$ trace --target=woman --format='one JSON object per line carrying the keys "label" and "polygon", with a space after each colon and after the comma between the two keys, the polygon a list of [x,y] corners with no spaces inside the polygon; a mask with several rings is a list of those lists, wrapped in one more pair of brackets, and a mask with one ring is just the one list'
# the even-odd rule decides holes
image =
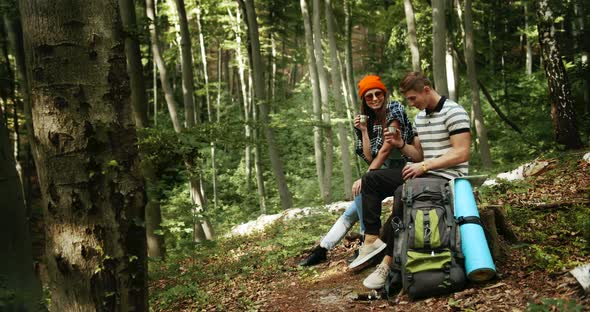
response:
{"label": "woman", "polygon": [[[411,145],[415,139],[411,124],[401,104],[396,101],[387,102],[387,90],[379,76],[367,75],[358,83],[358,93],[362,101],[361,108],[361,115],[355,117],[354,122],[355,131],[357,135],[356,148],[356,153],[369,164],[369,170],[376,170],[382,168],[403,168],[407,157],[389,143],[384,143],[384,134],[388,132],[388,127],[393,126],[396,130],[396,135],[400,135],[404,142]],[[354,201],[332,227],[323,239],[299,265],[304,266],[311,266],[326,260],[327,251],[334,248],[358,220],[362,220],[361,197],[360,193],[361,187],[361,178],[353,183],[352,189]],[[360,231],[364,234],[364,224],[360,221]]]}

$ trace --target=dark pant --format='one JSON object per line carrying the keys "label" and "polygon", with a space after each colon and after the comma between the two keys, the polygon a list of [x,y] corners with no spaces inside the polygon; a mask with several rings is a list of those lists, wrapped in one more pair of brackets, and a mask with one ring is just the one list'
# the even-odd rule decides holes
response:
{"label": "dark pant", "polygon": [[395,169],[382,169],[369,171],[363,176],[361,188],[362,198],[363,221],[365,226],[365,234],[379,235],[381,226],[382,201],[387,197],[394,195],[394,191],[404,182],[401,176],[401,168]]}

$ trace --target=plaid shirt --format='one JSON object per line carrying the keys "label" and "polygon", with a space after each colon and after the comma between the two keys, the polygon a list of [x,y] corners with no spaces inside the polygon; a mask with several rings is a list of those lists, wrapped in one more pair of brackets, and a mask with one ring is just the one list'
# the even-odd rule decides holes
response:
{"label": "plaid shirt", "polygon": [[[408,144],[412,144],[414,137],[414,133],[412,125],[407,116],[404,108],[399,102],[394,100],[387,104],[386,111],[386,124],[388,125],[394,120],[398,120],[401,126],[401,131],[402,139]],[[373,159],[376,157],[384,142],[383,129],[381,125],[376,125],[374,124],[372,129],[369,133],[371,152]],[[357,136],[356,147],[356,153],[369,164],[370,163],[363,153],[362,144],[362,135],[360,130],[355,128]],[[404,159],[408,160],[408,158],[404,155]]]}

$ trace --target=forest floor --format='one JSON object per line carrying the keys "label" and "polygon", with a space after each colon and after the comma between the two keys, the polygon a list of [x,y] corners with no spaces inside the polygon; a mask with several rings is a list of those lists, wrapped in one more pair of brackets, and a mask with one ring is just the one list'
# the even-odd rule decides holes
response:
{"label": "forest floor", "polygon": [[263,232],[242,237],[227,238],[203,247],[193,253],[180,255],[165,262],[152,263],[150,288],[152,309],[158,311],[348,311],[590,311],[590,295],[585,292],[568,270],[590,261],[590,163],[581,159],[580,153],[552,159],[545,159],[540,171],[522,180],[503,182],[491,187],[482,188],[478,193],[480,202],[490,205],[501,205],[506,211],[511,225],[518,238],[518,243],[506,244],[507,256],[503,262],[496,261],[498,275],[496,279],[480,284],[469,284],[465,290],[454,294],[422,300],[412,301],[404,294],[389,300],[354,301],[358,294],[367,293],[361,282],[374,268],[368,268],[360,272],[349,272],[346,259],[352,255],[357,243],[344,242],[329,252],[328,261],[310,268],[301,268],[296,265],[316,242],[318,235],[325,233],[339,214],[322,213],[276,223]]}

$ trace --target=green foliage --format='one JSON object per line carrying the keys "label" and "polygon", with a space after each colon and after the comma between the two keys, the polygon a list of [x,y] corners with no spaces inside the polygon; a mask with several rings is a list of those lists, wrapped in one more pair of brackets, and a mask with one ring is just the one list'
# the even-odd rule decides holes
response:
{"label": "green foliage", "polygon": [[526,312],[549,312],[553,311],[572,312],[579,312],[584,311],[584,307],[578,304],[573,300],[569,300],[558,298],[560,299],[552,298],[542,298],[540,304],[535,304],[533,303],[528,306]]}

